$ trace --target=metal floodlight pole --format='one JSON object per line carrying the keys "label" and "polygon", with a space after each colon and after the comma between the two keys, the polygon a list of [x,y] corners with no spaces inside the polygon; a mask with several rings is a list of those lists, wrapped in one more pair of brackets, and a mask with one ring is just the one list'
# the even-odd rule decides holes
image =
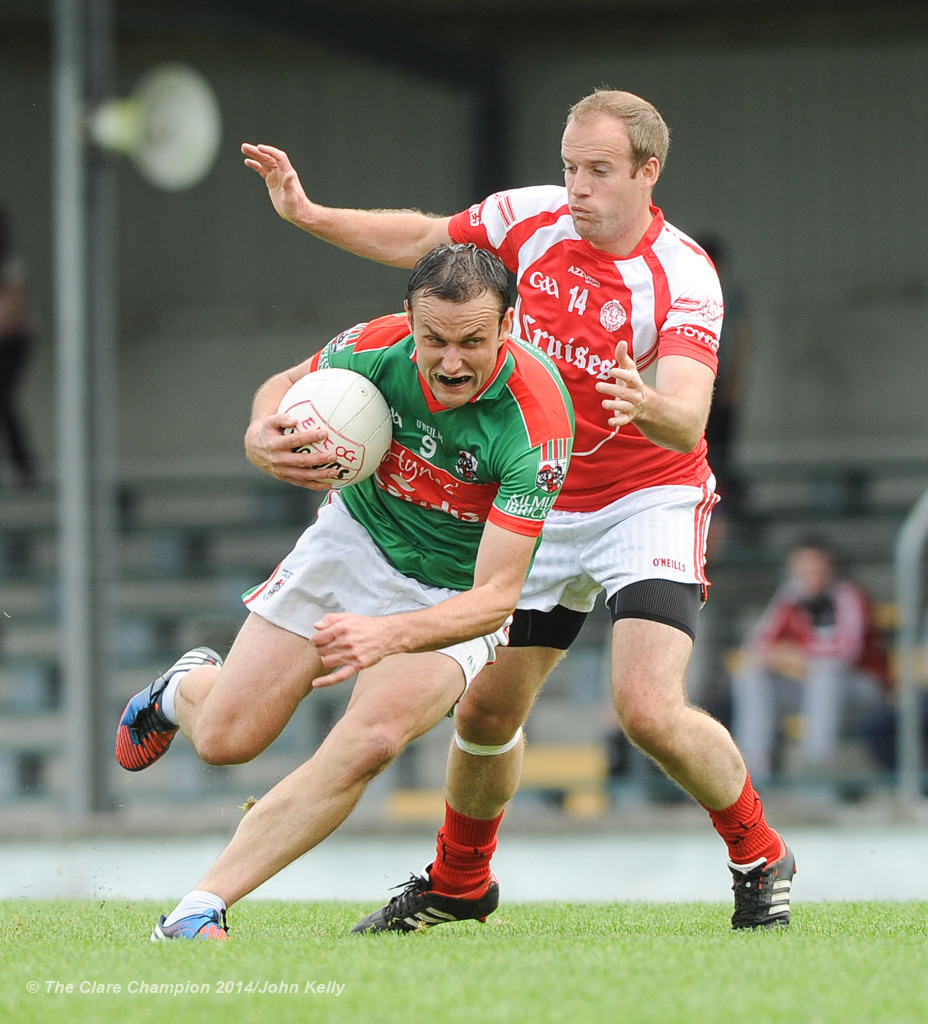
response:
{"label": "metal floodlight pole", "polygon": [[896,601],[898,610],[897,651],[897,791],[901,803],[912,807],[921,797],[922,750],[921,745],[922,718],[918,676],[919,624],[922,602],[922,556],[928,534],[928,490],[926,490],[910,512],[898,535],[895,550]]}
{"label": "metal floodlight pole", "polygon": [[106,705],[112,613],[115,478],[112,455],[113,350],[112,185],[107,168],[88,162],[85,129],[88,104],[102,99],[109,86],[112,46],[111,0],[54,0],[54,132],[55,270],[58,402],[59,550],[62,626],[59,657],[63,672],[69,759],[68,816],[78,818],[109,809]]}

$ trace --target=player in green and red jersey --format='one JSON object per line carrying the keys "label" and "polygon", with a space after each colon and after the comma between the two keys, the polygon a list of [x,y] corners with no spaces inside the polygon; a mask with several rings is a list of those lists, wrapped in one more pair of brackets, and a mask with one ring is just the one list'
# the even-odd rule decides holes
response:
{"label": "player in green and red jersey", "polygon": [[[192,892],[156,926],[152,938],[226,938],[225,909],[331,834],[349,814],[370,780],[448,712],[505,637],[548,512],[566,475],[573,430],[572,406],[557,372],[546,357],[513,340],[508,276],[497,259],[471,245],[449,245],[427,253],[411,272],[404,315],[385,317],[343,333],[311,359],[266,381],[256,396],[245,447],[252,462],[281,479],[320,490],[332,485],[329,453],[293,450],[325,439],[324,429],[295,430],[296,418],[276,411],[291,383],[323,365],[345,366],[369,376],[390,404],[394,423],[392,449],[373,477],[334,493],[268,581],[245,596],[250,613],[225,661],[207,647],[188,652],[169,670],[129,701],[117,730],[116,757],[127,770],[143,769],[162,756],[179,728],[208,764],[250,761],[277,737],[310,690],[359,675],[348,708],[311,759],[287,776],[251,808],[225,851]],[[485,897],[483,916],[496,907],[495,893]]]}
{"label": "player in green and red jersey", "polygon": [[[392,397],[393,440],[391,448],[375,475],[337,494],[348,512],[369,531],[391,562],[405,574],[430,584],[466,590],[472,582],[476,540],[488,520],[516,533],[539,536],[540,525],[555,499],[567,468],[568,443],[565,437],[551,438],[551,412],[539,403],[539,396],[552,389],[551,363],[536,350],[514,340],[501,347],[489,381],[474,399],[452,410],[440,403],[419,373],[417,345],[406,315],[400,314],[359,325],[336,338],[310,361],[310,370],[331,366],[355,369]],[[565,390],[556,401],[563,408],[568,402]]]}

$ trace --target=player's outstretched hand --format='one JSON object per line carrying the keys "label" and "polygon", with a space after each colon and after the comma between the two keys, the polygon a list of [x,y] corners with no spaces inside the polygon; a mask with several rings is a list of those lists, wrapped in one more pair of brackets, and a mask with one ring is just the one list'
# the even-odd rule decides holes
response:
{"label": "player's outstretched hand", "polygon": [[614,379],[610,381],[601,381],[596,384],[596,390],[606,397],[602,402],[603,408],[613,413],[608,420],[609,426],[616,429],[634,420],[645,400],[644,384],[638,372],[636,364],[629,354],[627,341],[620,341],[616,347],[616,362],[610,373]]}
{"label": "player's outstretched hand", "polygon": [[360,670],[374,665],[389,653],[397,653],[386,646],[389,633],[383,619],[346,613],[330,613],[315,623],[312,641],[325,667],[332,670],[326,675],[313,680],[313,687],[325,687],[346,680]]}
{"label": "player's outstretched hand", "polygon": [[267,145],[244,143],[241,147],[241,151],[245,157],[245,165],[256,171],[265,181],[274,208],[283,219],[298,225],[305,219],[306,213],[311,204],[285,151]]}
{"label": "player's outstretched hand", "polygon": [[320,442],[328,436],[325,428],[313,428],[285,433],[287,428],[295,428],[298,422],[291,415],[276,413],[264,419],[257,419],[250,424],[245,436],[246,456],[255,466],[278,479],[299,486],[321,491],[328,490],[339,481],[331,473],[331,456],[322,451],[311,451],[299,452],[293,449]]}

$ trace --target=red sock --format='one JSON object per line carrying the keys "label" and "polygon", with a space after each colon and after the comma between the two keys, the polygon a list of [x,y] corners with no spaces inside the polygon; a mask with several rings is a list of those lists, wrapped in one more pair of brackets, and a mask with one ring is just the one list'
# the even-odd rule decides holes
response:
{"label": "red sock", "polygon": [[722,810],[706,809],[717,832],[727,844],[730,860],[737,864],[747,864],[765,856],[770,864],[784,855],[785,847],[779,835],[766,822],[762,803],[748,775],[741,795],[735,803]]}
{"label": "red sock", "polygon": [[497,845],[497,832],[503,813],[491,820],[470,818],[455,811],[446,803],[446,816],[437,838],[437,853],[429,872],[433,890],[447,895],[479,898],[485,892],[490,880],[490,861]]}

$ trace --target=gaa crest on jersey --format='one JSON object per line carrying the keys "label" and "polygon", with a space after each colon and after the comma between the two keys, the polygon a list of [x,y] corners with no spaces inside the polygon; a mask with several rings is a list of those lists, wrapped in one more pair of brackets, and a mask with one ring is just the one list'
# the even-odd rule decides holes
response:
{"label": "gaa crest on jersey", "polygon": [[614,332],[620,329],[627,321],[627,314],[624,308],[618,300],[613,299],[606,302],[602,307],[600,313],[600,322],[605,329],[610,332]]}
{"label": "gaa crest on jersey", "polygon": [[724,304],[716,299],[708,298],[701,303],[697,312],[697,315],[701,316],[708,325],[713,326],[723,319],[724,313]]}
{"label": "gaa crest on jersey", "polygon": [[565,479],[569,460],[567,441],[563,439],[556,439],[545,443],[542,447],[540,459],[536,476],[536,488],[549,493],[557,492],[561,487]]}
{"label": "gaa crest on jersey", "polygon": [[559,297],[559,291],[557,281],[551,276],[535,271],[529,277],[529,284],[534,288],[550,296],[557,298]]}
{"label": "gaa crest on jersey", "polygon": [[536,480],[536,487],[549,493],[554,493],[560,489],[565,479],[567,468],[567,459],[545,460],[539,464]]}
{"label": "gaa crest on jersey", "polygon": [[687,298],[680,298],[674,304],[674,310],[679,310],[691,314],[695,319],[699,319],[709,327],[714,328],[724,317],[724,302],[710,296],[699,300]]}
{"label": "gaa crest on jersey", "polygon": [[477,482],[478,479],[477,474],[478,463],[476,458],[472,453],[464,451],[459,451],[458,459],[455,465],[455,472],[465,481],[471,483]]}

